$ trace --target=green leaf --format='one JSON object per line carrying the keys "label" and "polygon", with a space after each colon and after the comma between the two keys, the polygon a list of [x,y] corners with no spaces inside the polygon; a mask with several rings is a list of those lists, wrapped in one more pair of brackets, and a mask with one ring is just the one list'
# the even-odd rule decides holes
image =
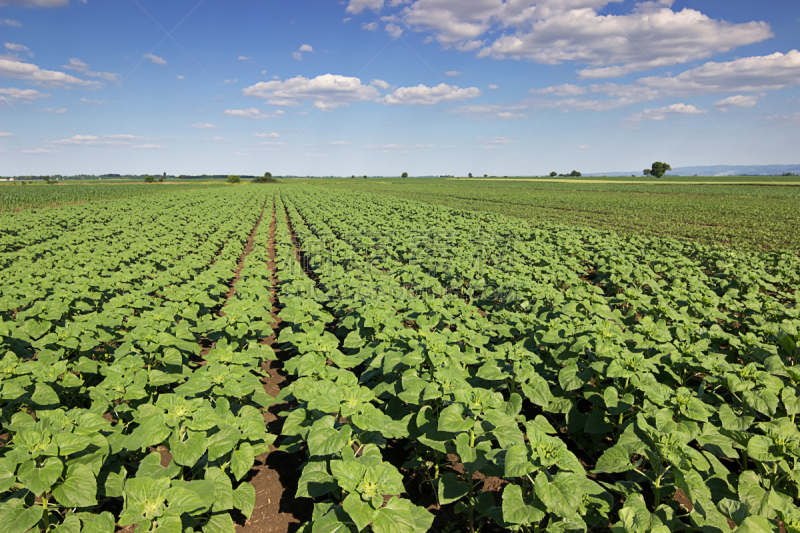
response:
{"label": "green leaf", "polygon": [[233,493],[233,506],[237,509],[239,509],[246,518],[250,518],[254,509],[255,503],[255,498],[256,494],[253,486],[243,482]]}
{"label": "green leaf", "polygon": [[503,520],[510,524],[528,525],[533,523],[537,523],[543,520],[546,514],[541,503],[534,500],[533,495],[529,496],[527,503],[523,498],[521,486],[514,484],[507,484],[503,492],[502,499],[502,506]]}
{"label": "green leaf", "polygon": [[236,445],[241,441],[241,432],[236,428],[231,426],[223,425],[218,432],[208,438],[208,460],[213,461],[233,450]]}
{"label": "green leaf", "polygon": [[506,452],[505,459],[505,477],[513,478],[520,477],[532,472],[536,469],[529,456],[529,452],[528,445],[524,444],[518,444],[509,447]]}
{"label": "green leaf", "polygon": [[75,514],[70,514],[65,518],[63,522],[54,529],[54,533],[81,533],[81,523],[79,518]]}
{"label": "green leaf", "polygon": [[235,526],[231,516],[229,513],[220,513],[212,516],[210,520],[203,526],[203,533],[235,533]]}
{"label": "green leaf", "polygon": [[623,472],[634,469],[634,465],[630,463],[630,454],[628,450],[625,446],[615,445],[605,451],[601,457],[597,461],[595,467],[592,473],[596,474],[605,473],[616,473]]}
{"label": "green leaf", "polygon": [[98,515],[93,515],[92,519],[90,520],[86,518],[82,519],[83,525],[82,533],[113,533],[115,529],[115,521],[113,515],[109,512],[104,512]]}
{"label": "green leaf", "polygon": [[377,511],[368,503],[363,501],[357,494],[352,493],[347,495],[343,502],[343,508],[347,513],[354,523],[359,531],[364,529],[371,524],[377,515]]}
{"label": "green leaf", "polygon": [[467,431],[474,426],[475,421],[469,417],[465,420],[462,416],[464,409],[463,404],[451,404],[440,413],[438,424],[438,431],[455,433],[465,431]]}
{"label": "green leaf", "polygon": [[42,467],[37,467],[35,461],[31,460],[20,465],[17,474],[18,478],[23,484],[27,488],[36,496],[40,496],[49,491],[52,486],[60,477],[63,470],[63,463],[58,458],[50,457],[43,463]]}
{"label": "green leaf", "polygon": [[176,430],[169,440],[169,446],[174,462],[179,465],[184,466],[193,467],[206,451],[208,442],[205,436],[201,434],[194,434],[185,441],[181,442],[179,439]]}
{"label": "green leaf", "polygon": [[234,451],[231,458],[231,470],[237,481],[241,480],[244,476],[252,467],[255,461],[255,455],[253,447],[248,443],[245,442],[239,446],[238,450]]}
{"label": "green leaf", "polygon": [[2,493],[9,489],[16,481],[16,474],[15,476],[16,465],[12,464],[7,459],[0,459],[0,493]]}
{"label": "green leaf", "polygon": [[334,429],[335,419],[331,416],[327,416],[313,423],[307,439],[310,456],[321,456],[339,453],[347,444],[351,430],[350,426],[345,426],[341,431]]}
{"label": "green leaf", "polygon": [[431,527],[433,520],[433,515],[423,508],[414,505],[408,500],[392,497],[386,505],[380,509],[372,525],[373,533],[426,533]]}
{"label": "green leaf", "polygon": [[79,464],[68,467],[67,475],[65,481],[57,486],[53,490],[53,495],[60,504],[66,507],[85,507],[94,506],[97,502],[97,484],[95,476],[91,469],[87,466]]}
{"label": "green leaf", "polygon": [[43,506],[37,505],[32,507],[26,508],[23,499],[12,499],[4,503],[0,504],[0,531],[7,533],[24,533],[36,525],[43,515]]}
{"label": "green leaf", "polygon": [[776,514],[774,508],[769,504],[770,497],[770,493],[763,489],[755,472],[751,471],[745,471],[739,476],[738,490],[739,498],[742,503],[746,505],[751,515],[755,515],[762,516],[766,518],[774,518]]}
{"label": "green leaf", "polygon": [[461,499],[466,496],[469,490],[468,485],[460,480],[458,475],[451,473],[446,473],[436,480],[437,488],[437,493],[440,505],[445,505]]}
{"label": "green leaf", "polygon": [[205,479],[214,483],[215,490],[214,497],[214,501],[212,509],[214,512],[225,511],[229,510],[233,508],[233,493],[232,484],[228,475],[223,472],[219,467],[211,467],[206,470]]}
{"label": "green leaf", "polygon": [[537,475],[535,481],[535,493],[546,507],[548,511],[565,518],[575,518],[585,491],[579,475],[568,473],[558,473],[553,479],[546,473],[542,472]]}

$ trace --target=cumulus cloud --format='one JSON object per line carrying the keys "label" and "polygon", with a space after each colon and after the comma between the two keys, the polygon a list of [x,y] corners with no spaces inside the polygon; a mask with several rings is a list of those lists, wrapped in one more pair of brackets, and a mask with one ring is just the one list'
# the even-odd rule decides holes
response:
{"label": "cumulus cloud", "polygon": [[313,48],[311,45],[307,44],[302,44],[299,49],[300,52],[314,52]]}
{"label": "cumulus cloud", "polygon": [[698,109],[693,105],[689,105],[682,103],[678,103],[658,108],[646,109],[639,113],[634,113],[623,121],[635,128],[641,121],[662,121],[671,115],[696,115],[704,113],[706,111]]}
{"label": "cumulus cloud", "polygon": [[185,79],[185,76],[184,75],[178,75],[175,77],[179,80],[181,80]]}
{"label": "cumulus cloud", "polygon": [[350,0],[348,5],[346,9],[347,12],[353,14],[359,14],[365,9],[367,9],[375,11],[379,11],[383,6],[383,0]]}
{"label": "cumulus cloud", "polygon": [[352,144],[350,141],[334,141],[329,144],[336,146],[348,146]]}
{"label": "cumulus cloud", "polygon": [[191,128],[200,129],[211,129],[220,128],[221,126],[208,123],[195,123],[190,126]]}
{"label": "cumulus cloud", "polygon": [[48,108],[43,108],[41,109],[37,109],[37,111],[43,112],[51,114],[62,114],[67,113],[67,109],[65,108],[60,109]]}
{"label": "cumulus cloud", "polygon": [[88,64],[77,58],[69,58],[69,64],[63,66],[62,68],[79,72],[90,77],[98,77],[110,81],[117,81],[119,74],[107,72],[95,72],[90,70]]}
{"label": "cumulus cloud", "polygon": [[147,53],[149,54],[144,54],[143,57],[150,60],[151,62],[162,66],[167,64],[167,61],[161,57],[158,56],[153,54]]}
{"label": "cumulus cloud", "polygon": [[726,112],[730,108],[749,108],[755,106],[759,99],[759,95],[735,95],[724,99],[714,102],[713,106],[717,107],[720,112]]}
{"label": "cumulus cloud", "polygon": [[21,44],[13,43],[9,43],[4,43],[5,49],[14,52],[23,52],[32,58],[34,54],[32,52],[28,47]]}
{"label": "cumulus cloud", "polygon": [[239,81],[238,79],[227,79],[223,81],[223,84],[230,84],[235,83]]}
{"label": "cumulus cloud", "polygon": [[518,112],[527,108],[528,104],[523,102],[511,104],[472,104],[456,107],[449,110],[450,113],[465,115],[471,115],[481,120],[492,119],[514,120],[515,119],[525,118],[525,114]]}
{"label": "cumulus cloud", "polygon": [[448,76],[457,76],[462,74],[462,72],[455,70],[448,70],[450,71],[446,71],[444,74]]}
{"label": "cumulus cloud", "polygon": [[378,30],[379,26],[379,22],[371,22],[369,23],[364,23],[361,25],[362,29],[368,30],[373,32]]}
{"label": "cumulus cloud", "polygon": [[387,90],[391,88],[391,86],[388,82],[378,79],[375,79],[371,80],[370,85],[377,87],[384,90]]}
{"label": "cumulus cloud", "polygon": [[[671,10],[672,1],[640,2],[628,13],[602,15],[598,13],[608,5],[623,0],[540,0],[535,2],[486,0],[467,2],[459,0],[417,1],[384,19],[403,24],[415,31],[426,32],[445,47],[453,46],[463,51],[480,49],[479,57],[524,59],[546,64],[574,62],[589,66],[580,71],[582,76],[595,78],[618,76],[655,67],[664,67],[705,58],[740,46],[762,41],[774,35],[766,22],[749,22],[736,24],[711,18],[698,10],[687,8],[677,11]],[[363,9],[364,1],[352,2],[347,8],[354,11]],[[375,8],[382,8],[382,2],[375,2]]]}
{"label": "cumulus cloud", "polygon": [[577,146],[577,149],[582,150],[590,149],[591,147],[588,145],[584,145],[582,144]]}
{"label": "cumulus cloud", "polygon": [[51,94],[45,94],[35,90],[31,89],[7,88],[0,88],[0,101],[9,102],[29,103],[38,99],[51,97]]}
{"label": "cumulus cloud", "polygon": [[80,100],[83,104],[84,103],[95,105],[101,105],[109,103],[112,103],[105,100],[93,100],[85,98],[81,98]]}
{"label": "cumulus cloud", "polygon": [[0,138],[11,138],[16,137],[16,135],[12,133],[8,132],[0,132]]}
{"label": "cumulus cloud", "polygon": [[244,89],[242,93],[246,96],[266,99],[268,104],[282,106],[299,106],[301,101],[312,101],[317,108],[328,108],[337,106],[346,105],[350,102],[371,100],[381,95],[375,87],[362,84],[360,78],[329,74],[324,74],[311,79],[300,76],[282,81],[260,82]]}
{"label": "cumulus cloud", "polygon": [[488,89],[493,90],[499,89],[499,86],[494,84],[490,84],[489,86],[488,84]]}
{"label": "cumulus cloud", "polygon": [[295,51],[296,52],[292,52],[292,57],[296,60],[301,61],[303,56],[302,57],[302,53]]}
{"label": "cumulus cloud", "polygon": [[654,76],[640,79],[639,83],[661,91],[667,94],[708,94],[730,92],[757,92],[780,89],[800,83],[800,51],[792,50],[785,54],[778,52],[770,55],[746,57],[726,62],[708,62],[700,66],[683,72],[676,76]]}
{"label": "cumulus cloud", "polygon": [[458,101],[479,97],[482,93],[477,87],[463,88],[442,83],[434,87],[428,87],[421,84],[415,87],[401,87],[396,89],[391,93],[380,99],[381,102],[392,105],[433,105],[441,102]]}
{"label": "cumulus cloud", "polygon": [[275,132],[270,132],[272,133],[255,133],[255,137],[264,137],[275,138],[279,138],[280,136],[279,134]]}
{"label": "cumulus cloud", "polygon": [[133,145],[133,148],[144,149],[159,149],[164,148],[164,146],[159,144],[141,144],[137,145]]}
{"label": "cumulus cloud", "polygon": [[241,61],[248,60],[252,59],[252,57],[250,56],[239,55],[238,58],[238,60],[243,60]]}
{"label": "cumulus cloud", "polygon": [[570,84],[563,84],[561,85],[553,86],[541,89],[532,89],[530,92],[534,94],[551,94],[557,96],[565,96],[585,94],[588,90],[588,88]]}
{"label": "cumulus cloud", "polygon": [[92,89],[96,89],[102,86],[101,82],[84,80],[62,72],[45,70],[41,69],[36,65],[29,63],[7,59],[0,59],[0,75],[12,78],[25,80],[34,83],[47,86],[59,87],[63,87],[71,85],[77,85]]}
{"label": "cumulus cloud", "polygon": [[273,113],[261,113],[259,109],[254,107],[247,109],[225,110],[222,114],[229,116],[245,117],[255,119],[263,119],[279,117],[285,112],[281,110],[278,110]]}
{"label": "cumulus cloud", "polygon": [[54,144],[90,146],[129,146],[132,140],[144,140],[144,137],[127,134],[113,134],[111,135],[75,135],[66,139],[54,142]]}
{"label": "cumulus cloud", "polygon": [[5,25],[15,27],[21,27],[22,25],[20,22],[14,19],[8,19],[0,18],[0,25]]}
{"label": "cumulus cloud", "polygon": [[403,28],[391,22],[386,24],[384,29],[390,36],[396,39],[400,37],[404,31]]}

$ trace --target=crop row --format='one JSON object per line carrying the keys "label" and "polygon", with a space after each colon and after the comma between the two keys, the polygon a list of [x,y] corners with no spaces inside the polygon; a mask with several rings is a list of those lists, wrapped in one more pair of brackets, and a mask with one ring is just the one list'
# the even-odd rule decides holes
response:
{"label": "crop row", "polygon": [[[798,408],[798,259],[727,252],[696,246],[674,251],[671,241],[621,239],[611,234],[563,229],[553,232],[533,229],[500,217],[466,213],[364,195],[323,193],[297,188],[286,198],[290,219],[314,278],[300,303],[287,304],[280,316],[294,325],[280,335],[298,354],[284,366],[299,377],[285,392],[299,404],[284,423],[283,435],[309,456],[297,495],[315,497],[318,502],[311,528],[385,529],[378,518],[389,505],[368,496],[345,466],[375,446],[407,449],[403,473],[425,480],[440,505],[455,504],[469,530],[485,524],[511,529],[564,531],[603,527],[611,522],[619,531],[674,530],[747,531],[797,527],[800,439],[795,418]],[[387,467],[371,490],[390,496],[400,488],[396,470]],[[403,531],[424,531],[423,512],[406,506]]]}

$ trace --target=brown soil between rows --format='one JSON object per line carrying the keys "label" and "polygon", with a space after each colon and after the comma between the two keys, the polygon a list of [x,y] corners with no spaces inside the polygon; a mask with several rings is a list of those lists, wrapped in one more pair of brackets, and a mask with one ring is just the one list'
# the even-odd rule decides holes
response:
{"label": "brown soil between rows", "polygon": [[[256,503],[253,513],[249,519],[236,525],[236,533],[293,533],[299,530],[302,524],[310,520],[313,506],[310,500],[294,498],[303,460],[301,454],[288,454],[271,445],[268,453],[257,456],[255,464],[251,470],[249,482],[254,488],[256,493]],[[273,348],[277,358],[262,365],[270,375],[262,380],[266,393],[274,397],[289,383],[283,368],[283,361],[291,356],[274,346],[281,327],[281,321],[276,312],[276,294],[277,290],[275,241],[276,219],[275,207],[273,203],[269,237],[268,265],[272,273],[271,280],[272,328],[275,332],[261,342]],[[278,414],[292,407],[287,402],[273,404],[264,414],[265,422],[271,434],[280,434],[283,421]]]}

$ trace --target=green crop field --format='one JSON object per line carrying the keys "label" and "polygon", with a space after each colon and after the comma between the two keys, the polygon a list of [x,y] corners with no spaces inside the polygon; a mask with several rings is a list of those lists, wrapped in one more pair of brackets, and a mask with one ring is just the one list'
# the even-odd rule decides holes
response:
{"label": "green crop field", "polygon": [[616,231],[624,234],[677,238],[743,250],[800,251],[800,189],[796,177],[763,177],[744,176],[715,178],[673,177],[642,183],[642,178],[589,178],[552,180],[548,179],[376,179],[312,180],[318,185],[376,193],[460,209],[494,212],[523,219],[533,224],[544,221]]}
{"label": "green crop field", "polygon": [[404,533],[481,531],[646,533],[800,531],[800,255],[797,186],[581,183],[364,179],[232,186],[46,185],[0,187],[0,527],[0,533],[176,533],[203,532]]}

